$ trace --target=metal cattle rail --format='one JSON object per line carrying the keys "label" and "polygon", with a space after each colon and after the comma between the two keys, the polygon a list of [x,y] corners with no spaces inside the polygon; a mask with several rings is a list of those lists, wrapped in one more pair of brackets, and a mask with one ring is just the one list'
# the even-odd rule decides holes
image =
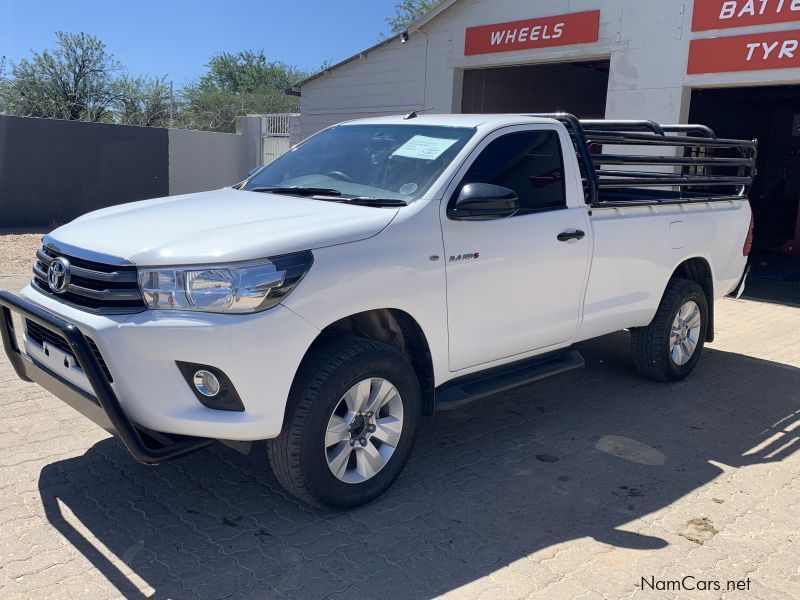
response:
{"label": "metal cattle rail", "polygon": [[[529,115],[555,119],[567,127],[578,155],[587,203],[594,207],[626,206],[648,204],[726,201],[747,199],[756,171],[757,140],[719,139],[710,127],[694,124],[662,124],[646,120],[583,120],[566,113]],[[604,152],[607,146],[614,146],[613,152]]]}

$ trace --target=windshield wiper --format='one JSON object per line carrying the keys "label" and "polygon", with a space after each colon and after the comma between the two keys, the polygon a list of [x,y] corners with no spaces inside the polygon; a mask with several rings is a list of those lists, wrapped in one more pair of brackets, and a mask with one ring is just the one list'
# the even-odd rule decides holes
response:
{"label": "windshield wiper", "polygon": [[400,207],[409,205],[405,201],[398,199],[371,197],[344,197],[338,198],[335,201],[344,203],[361,205],[366,206],[389,207]]}
{"label": "windshield wiper", "polygon": [[279,194],[296,195],[307,197],[319,197],[319,199],[324,200],[357,205],[383,207],[398,207],[407,206],[407,202],[399,199],[395,199],[364,196],[349,197],[345,196],[338,190],[330,188],[323,188],[296,186],[263,186],[250,189],[246,191],[259,192],[266,192]]}
{"label": "windshield wiper", "polygon": [[253,188],[246,191],[259,192],[267,192],[281,194],[307,196],[330,196],[337,197],[341,196],[341,191],[330,188],[307,187],[299,186],[263,186]]}
{"label": "windshield wiper", "polygon": [[266,186],[253,188],[247,191],[260,192],[267,192],[279,194],[296,195],[311,197],[320,197],[318,199],[365,206],[388,207],[398,207],[407,206],[407,202],[399,199],[383,198],[367,196],[363,196],[349,197],[343,196],[339,190],[328,188],[305,187],[299,186]]}

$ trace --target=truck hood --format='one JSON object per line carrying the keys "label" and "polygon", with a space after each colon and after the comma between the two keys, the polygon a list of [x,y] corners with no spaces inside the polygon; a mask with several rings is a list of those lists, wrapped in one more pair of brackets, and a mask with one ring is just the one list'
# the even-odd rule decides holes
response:
{"label": "truck hood", "polygon": [[97,254],[125,259],[137,265],[150,266],[210,263],[249,260],[357,241],[374,236],[387,226],[397,213],[398,209],[359,206],[292,196],[226,189],[123,204],[89,213],[53,231],[49,237],[66,251],[71,247],[89,250]]}

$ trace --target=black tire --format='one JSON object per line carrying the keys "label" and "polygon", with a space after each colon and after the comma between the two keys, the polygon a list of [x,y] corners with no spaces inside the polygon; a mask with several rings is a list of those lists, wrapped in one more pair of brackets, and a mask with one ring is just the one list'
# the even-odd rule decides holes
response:
{"label": "black tire", "polygon": [[[280,436],[268,442],[269,456],[274,474],[284,488],[299,499],[315,507],[351,508],[370,502],[386,491],[401,473],[413,448],[421,403],[419,385],[415,372],[406,357],[397,349],[382,342],[353,338],[324,345],[307,360],[299,373],[287,406],[283,429]],[[331,471],[326,460],[325,437],[329,419],[345,393],[362,380],[370,377],[383,378],[395,385],[402,401],[403,413],[402,433],[393,453],[385,464],[372,478],[360,483],[347,483],[338,479]]]}
{"label": "black tire", "polygon": [[[677,278],[670,280],[655,316],[647,327],[631,328],[632,355],[636,369],[644,377],[663,382],[680,380],[688,376],[696,366],[703,349],[708,326],[708,301],[702,288],[696,282],[686,279]],[[689,301],[695,302],[699,308],[701,319],[699,338],[693,353],[688,361],[682,365],[676,364],[671,355],[670,335],[673,322],[680,308]]]}

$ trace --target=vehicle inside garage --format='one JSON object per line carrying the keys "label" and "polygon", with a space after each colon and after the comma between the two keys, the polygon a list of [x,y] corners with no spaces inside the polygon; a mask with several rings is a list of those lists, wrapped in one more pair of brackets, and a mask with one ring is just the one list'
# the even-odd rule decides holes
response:
{"label": "vehicle inside garage", "polygon": [[568,112],[583,118],[605,118],[610,65],[608,60],[585,62],[555,63],[519,66],[473,69],[464,71],[461,113],[526,113]]}

